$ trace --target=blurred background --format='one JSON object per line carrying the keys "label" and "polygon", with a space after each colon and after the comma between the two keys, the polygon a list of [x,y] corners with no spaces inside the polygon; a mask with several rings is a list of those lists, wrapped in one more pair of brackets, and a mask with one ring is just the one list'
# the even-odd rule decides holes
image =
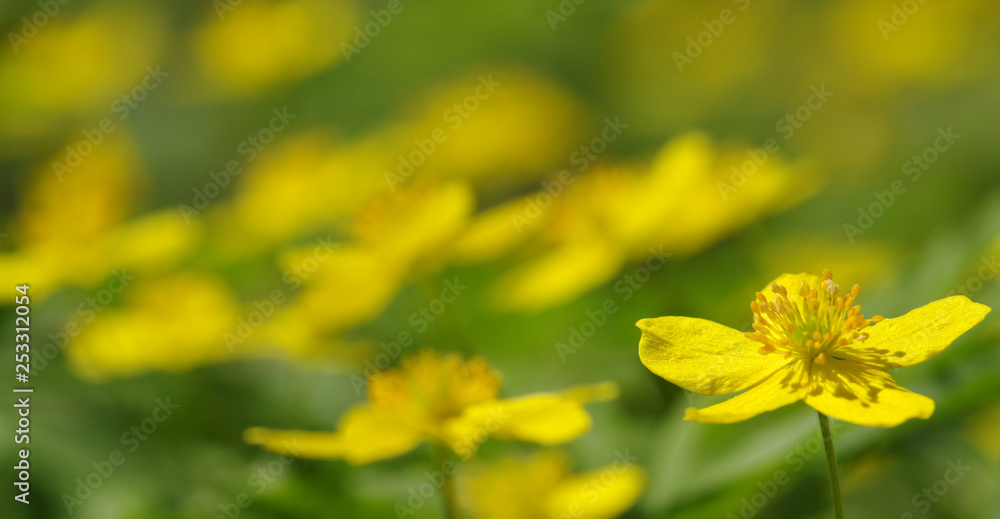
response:
{"label": "blurred background", "polygon": [[[367,399],[356,382],[405,332],[414,339],[391,364],[423,347],[483,357],[503,377],[502,397],[610,380],[622,388],[619,399],[588,405],[594,424],[583,437],[554,449],[489,441],[459,475],[482,518],[543,518],[503,504],[541,499],[535,472],[588,473],[628,455],[646,474],[641,488],[606,510],[586,509],[566,517],[685,518],[832,518],[815,413],[801,403],[729,427],[682,422],[684,408],[712,403],[657,378],[639,363],[637,319],[686,314],[749,330],[753,293],[782,273],[832,269],[839,283],[860,283],[865,314],[892,317],[957,292],[995,308],[1000,304],[1000,152],[995,115],[1000,108],[998,5],[984,1],[849,0],[840,2],[670,1],[247,0],[175,1],[5,0],[0,9],[0,278],[2,321],[13,336],[15,285],[31,285],[31,506],[3,497],[3,517],[152,518],[443,517],[439,498],[407,506],[430,466],[427,446],[390,461],[355,467],[342,461],[282,460],[241,440],[247,426],[331,431],[348,408]],[[902,385],[937,401],[935,416],[890,429],[836,426],[847,514],[853,517],[1000,518],[1000,332],[996,311],[937,358],[894,374]],[[0,454],[4,467],[16,464],[15,417],[9,406],[0,416],[7,444]]]}

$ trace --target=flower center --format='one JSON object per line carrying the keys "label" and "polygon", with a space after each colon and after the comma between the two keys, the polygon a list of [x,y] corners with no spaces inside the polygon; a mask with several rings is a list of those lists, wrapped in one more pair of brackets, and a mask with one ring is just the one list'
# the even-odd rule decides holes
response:
{"label": "flower center", "polygon": [[856,284],[847,296],[840,296],[840,286],[834,282],[832,273],[827,268],[817,286],[802,280],[799,287],[792,287],[795,291],[790,295],[787,287],[774,283],[769,287],[774,294],[772,301],[759,291],[750,306],[755,315],[754,331],[744,334],[749,338],[762,344],[758,351],[762,354],[778,353],[787,358],[796,358],[824,364],[836,349],[869,338],[863,329],[884,319],[880,315],[868,319],[860,312],[861,306],[854,303],[860,291],[860,286]]}
{"label": "flower center", "polygon": [[384,409],[415,411],[436,420],[442,420],[458,415],[467,406],[495,398],[498,392],[500,383],[499,375],[480,357],[465,360],[458,354],[439,354],[431,350],[423,350],[416,355],[405,358],[401,366],[379,373],[370,379],[368,387],[369,402],[373,405]]}

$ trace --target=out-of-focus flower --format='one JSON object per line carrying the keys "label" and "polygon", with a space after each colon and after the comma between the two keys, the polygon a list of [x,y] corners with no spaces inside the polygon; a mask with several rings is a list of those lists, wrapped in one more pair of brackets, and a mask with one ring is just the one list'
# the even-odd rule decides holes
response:
{"label": "out-of-focus flower", "polygon": [[17,248],[14,252],[0,255],[0,282],[20,283],[30,279],[35,296],[42,298],[66,285],[89,286],[109,277],[112,269],[123,268],[145,271],[159,271],[181,258],[196,245],[201,235],[201,227],[197,221],[186,224],[177,212],[171,210],[144,215],[130,221],[124,220],[132,209],[131,201],[140,189],[139,165],[132,144],[123,132],[111,135],[74,169],[57,176],[46,163],[37,171],[24,197],[12,234]]}
{"label": "out-of-focus flower", "polygon": [[583,473],[573,474],[567,456],[553,452],[541,452],[524,459],[506,459],[461,479],[464,495],[463,506],[471,516],[483,519],[546,519],[556,517],[572,517],[582,519],[609,519],[621,516],[636,502],[645,486],[645,471],[639,467],[624,453],[612,464]]}
{"label": "out-of-focus flower", "polygon": [[644,365],[656,374],[692,392],[709,395],[723,395],[749,388],[745,393],[704,409],[689,408],[684,419],[710,423],[734,423],[801,400],[823,414],[858,425],[892,427],[912,418],[927,418],[934,412],[934,400],[899,387],[886,370],[915,364],[930,359],[983,319],[991,309],[959,295],[946,298],[917,309],[895,319],[866,318],[854,304],[861,288],[856,284],[848,295],[842,296],[828,269],[822,277],[806,274],[784,274],[756,295],[751,307],[755,315],[754,331],[746,334],[709,321],[685,317],[664,317],[638,321],[642,334],[638,353]]}
{"label": "out-of-focus flower", "polygon": [[165,38],[156,13],[151,11],[148,3],[93,7],[74,17],[68,13],[53,18],[30,39],[12,41],[0,56],[0,112],[5,113],[0,126],[0,136],[44,133],[65,122],[66,115],[101,114],[117,119],[114,108],[122,105],[119,96],[126,94],[139,83],[147,67],[154,66]]}
{"label": "out-of-focus flower", "polygon": [[195,57],[203,72],[223,94],[254,95],[278,84],[301,79],[340,61],[344,56],[340,44],[345,42],[358,21],[357,7],[352,0],[294,0],[286,1],[246,0],[228,10],[206,12],[210,21],[195,34],[193,42]]}
{"label": "out-of-focus flower", "polygon": [[[560,175],[561,193],[539,192],[523,200],[520,207],[506,205],[482,215],[456,244],[457,255],[462,258],[477,257],[468,250],[476,244],[493,241],[511,246],[523,243],[522,233],[531,236],[534,249],[541,251],[505,277],[497,289],[503,307],[516,309],[538,309],[561,303],[610,280],[627,262],[671,254],[692,254],[764,215],[783,210],[809,196],[820,186],[818,180],[804,166],[786,166],[775,155],[758,164],[744,152],[720,150],[705,136],[696,132],[667,143],[647,168],[628,166],[598,166],[586,176]],[[738,186],[732,183],[735,168],[742,168],[745,161],[753,162],[753,174],[743,177]],[[508,212],[508,227],[501,225],[502,212]],[[506,252],[497,246],[493,254]]]}
{"label": "out-of-focus flower", "polygon": [[430,349],[404,359],[400,367],[381,372],[368,381],[368,403],[355,405],[343,416],[335,432],[285,431],[254,427],[245,432],[246,441],[276,452],[289,452],[289,445],[296,445],[295,456],[323,459],[343,459],[349,463],[359,465],[403,455],[427,441],[438,443],[467,458],[473,455],[481,442],[490,436],[549,445],[569,442],[589,430],[592,420],[583,407],[584,402],[610,399],[617,396],[617,387],[610,383],[575,388],[559,393],[541,393],[503,400],[497,398],[501,377],[480,357],[465,360],[458,354],[440,354]]}
{"label": "out-of-focus flower", "polygon": [[[881,93],[897,89],[901,83],[917,83],[938,88],[957,83],[971,76],[983,73],[995,54],[994,50],[976,45],[976,36],[992,30],[977,22],[994,14],[984,3],[965,0],[944,3],[935,7],[927,7],[921,4],[916,12],[908,13],[894,5],[853,0],[828,6],[836,12],[828,16],[830,40],[835,52],[835,62],[844,70],[839,83],[856,91]],[[865,30],[858,30],[858,20],[872,20]],[[958,55],[965,56],[963,60],[953,59]]]}
{"label": "out-of-focus flower", "polygon": [[966,429],[966,435],[969,439],[971,444],[995,463],[1000,464],[1000,405],[995,404],[976,414],[970,421]]}
{"label": "out-of-focus flower", "polygon": [[522,185],[568,163],[574,148],[580,145],[585,136],[582,109],[569,92],[557,84],[538,75],[521,70],[501,68],[453,81],[438,87],[425,97],[416,108],[414,120],[389,130],[399,143],[398,151],[391,154],[396,161],[386,175],[391,179],[407,181],[411,175],[422,178],[463,178],[482,190]]}
{"label": "out-of-focus flower", "polygon": [[756,251],[757,264],[762,272],[786,272],[798,269],[817,272],[822,271],[826,266],[840,277],[853,280],[868,287],[875,286],[892,287],[896,280],[883,274],[893,270],[897,264],[898,254],[891,244],[865,241],[856,243],[847,248],[842,245],[843,233],[839,234],[834,240],[813,234],[800,234],[796,233],[770,240]]}
{"label": "out-of-focus flower", "polygon": [[353,216],[368,199],[385,189],[385,182],[380,173],[387,163],[378,153],[379,142],[369,141],[342,143],[316,131],[293,136],[273,145],[242,173],[233,200],[210,218],[221,231],[217,237],[220,254],[235,256],[259,253],[307,235],[334,228]]}
{"label": "out-of-focus flower", "polygon": [[[470,188],[460,182],[436,186],[416,186],[374,197],[356,216],[352,230],[353,239],[342,244],[317,261],[315,269],[304,282],[294,304],[287,311],[304,313],[316,330],[337,331],[369,321],[383,310],[408,280],[439,269],[446,257],[442,252],[464,227],[473,208],[474,198]],[[282,258],[282,267],[291,269],[306,262],[314,253],[313,247],[285,252]]]}
{"label": "out-of-focus flower", "polygon": [[[721,107],[730,107],[727,96],[750,89],[754,78],[763,74],[780,53],[771,48],[771,35],[777,33],[782,21],[782,7],[788,7],[788,2],[752,3],[748,0],[720,3],[677,3],[646,0],[629,4],[607,34],[603,79],[606,88],[617,102],[622,119],[633,125],[631,132],[648,135],[662,132],[665,124],[673,125],[667,130],[678,130],[699,123]],[[719,19],[722,9],[729,10],[728,24]]]}
{"label": "out-of-focus flower", "polygon": [[232,357],[223,342],[223,336],[237,325],[239,305],[224,283],[211,276],[198,274],[179,274],[157,280],[137,279],[122,295],[124,305],[120,308],[102,308],[100,314],[85,324],[80,335],[71,341],[66,353],[78,373],[87,378],[100,380],[115,377],[131,376],[151,370],[180,371],[199,365]]}

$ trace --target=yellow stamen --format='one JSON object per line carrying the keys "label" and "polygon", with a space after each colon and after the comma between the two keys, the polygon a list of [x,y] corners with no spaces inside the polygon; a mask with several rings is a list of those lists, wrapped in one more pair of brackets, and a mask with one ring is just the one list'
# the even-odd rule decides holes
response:
{"label": "yellow stamen", "polygon": [[860,286],[854,284],[849,294],[841,297],[839,285],[833,281],[833,273],[826,269],[819,280],[802,281],[798,289],[791,295],[785,286],[773,282],[769,287],[774,299],[769,300],[762,292],[757,292],[750,306],[754,314],[753,331],[745,334],[748,338],[762,344],[758,351],[762,354],[778,353],[785,358],[793,357],[812,360],[820,364],[825,364],[832,351],[859,341],[865,341],[869,336],[864,329],[883,320],[880,315],[867,319],[861,312],[861,306],[853,304],[860,291]]}

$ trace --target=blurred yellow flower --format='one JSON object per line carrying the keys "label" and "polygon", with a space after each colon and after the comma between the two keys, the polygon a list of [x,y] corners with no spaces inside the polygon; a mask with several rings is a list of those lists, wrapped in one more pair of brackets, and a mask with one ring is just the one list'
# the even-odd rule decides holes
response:
{"label": "blurred yellow flower", "polygon": [[343,59],[340,44],[347,39],[358,20],[357,7],[351,0],[294,0],[277,2],[260,0],[246,0],[232,7],[219,9],[219,1],[212,13],[205,13],[211,20],[195,34],[193,42],[195,57],[203,72],[223,94],[255,95],[277,84],[301,79]]}
{"label": "blurred yellow flower", "polygon": [[723,395],[750,388],[740,395],[704,409],[689,408],[684,419],[710,423],[735,423],[801,400],[823,414],[858,425],[892,427],[912,418],[927,418],[934,412],[934,400],[899,387],[886,369],[909,366],[930,359],[983,319],[991,309],[961,296],[945,298],[912,311],[899,318],[884,320],[880,315],[867,320],[854,303],[861,289],[856,284],[847,296],[842,296],[828,269],[822,277],[806,274],[784,274],[759,293],[750,305],[755,315],[754,332],[743,333],[703,319],[680,317],[647,318],[636,323],[643,332],[639,347],[640,359],[649,370],[689,391],[709,395]]}
{"label": "blurred yellow flower", "polygon": [[461,478],[461,484],[464,490],[463,508],[473,517],[484,519],[548,519],[552,518],[607,519],[620,517],[636,502],[645,486],[645,471],[635,464],[635,459],[627,453],[618,452],[616,460],[610,465],[579,474],[571,473],[569,460],[562,454],[551,452],[541,452],[525,459],[505,459],[485,469]]}
{"label": "blurred yellow flower", "polygon": [[378,155],[378,142],[363,141],[351,143],[342,143],[320,132],[312,131],[295,135],[269,146],[266,153],[257,154],[252,148],[240,149],[241,155],[246,158],[247,165],[238,178],[233,202],[220,206],[219,215],[211,217],[222,231],[218,235],[220,253],[229,256],[255,254],[306,235],[333,228],[356,213],[365,201],[385,189],[384,181],[379,174],[386,160]]}
{"label": "blurred yellow flower", "polygon": [[197,245],[202,231],[199,222],[185,223],[175,210],[146,214],[126,222],[140,186],[139,164],[133,145],[124,132],[109,136],[72,170],[58,176],[46,163],[37,170],[24,196],[12,233],[17,248],[14,252],[0,255],[0,282],[17,283],[31,280],[33,295],[41,299],[67,285],[90,286],[108,278],[113,268],[128,268],[137,271],[159,271],[181,258]]}
{"label": "blurred yellow flower", "polygon": [[825,266],[842,278],[854,280],[870,289],[872,286],[890,288],[898,288],[898,278],[885,274],[897,268],[899,253],[892,243],[870,241],[858,242],[847,248],[843,246],[841,234],[834,239],[815,233],[792,233],[769,240],[755,251],[755,259],[760,271],[769,272],[786,272],[799,269],[806,271],[822,271]]}
{"label": "blurred yellow flower", "polygon": [[689,127],[714,115],[712,111],[728,106],[728,96],[751,89],[753,78],[768,69],[778,53],[770,47],[770,37],[782,21],[782,9],[788,2],[752,3],[748,0],[734,0],[730,2],[682,3],[642,0],[630,3],[613,23],[603,41],[607,49],[601,53],[604,85],[622,109],[621,117],[635,124],[635,131],[648,135],[664,131]]}
{"label": "blurred yellow flower", "polygon": [[[294,304],[287,310],[307,315],[315,330],[338,331],[366,322],[378,315],[391,301],[409,279],[439,269],[446,257],[441,251],[464,227],[473,208],[474,196],[470,188],[460,182],[435,186],[417,185],[377,196],[366,204],[355,217],[352,229],[353,239],[328,252],[302,282],[302,287]],[[314,252],[312,247],[287,251],[282,255],[281,262],[286,271],[303,264]]]}
{"label": "blurred yellow flower", "polygon": [[[986,26],[979,26],[978,20],[994,15],[985,3],[966,0],[960,0],[928,6],[921,2],[880,3],[853,0],[829,6],[834,10],[828,17],[830,41],[835,52],[834,61],[842,70],[845,87],[864,92],[893,93],[903,84],[918,82],[926,87],[942,88],[982,73],[995,54],[995,50],[975,45],[980,33],[992,31]],[[871,20],[859,30],[858,20]],[[957,55],[966,56],[962,61],[953,58]]]}
{"label": "blurred yellow flower", "polygon": [[471,75],[440,85],[423,98],[415,108],[412,122],[405,122],[386,131],[398,140],[398,151],[393,153],[394,165],[384,174],[394,189],[398,183],[412,181],[410,177],[433,178],[463,178],[478,188],[488,190],[519,186],[569,162],[573,149],[585,137],[583,111],[570,92],[558,84],[533,72],[507,68],[499,68],[476,75]]}
{"label": "blurred yellow flower", "polygon": [[0,126],[0,134],[32,134],[50,130],[65,122],[67,115],[113,114],[117,98],[136,86],[148,67],[154,67],[165,38],[158,14],[148,2],[113,5],[97,4],[74,17],[70,12],[55,17],[32,37],[6,47],[0,58],[0,110],[5,114]]}
{"label": "blurred yellow flower", "polygon": [[181,371],[210,362],[227,359],[232,356],[223,343],[223,335],[236,326],[239,308],[234,296],[222,282],[209,275],[186,273],[156,280],[138,279],[123,292],[123,308],[100,307],[99,312],[68,345],[67,355],[76,371],[83,377],[100,380],[139,374],[150,370]]}
{"label": "blurred yellow flower", "polygon": [[[497,294],[502,306],[512,309],[540,309],[564,302],[608,281],[629,262],[672,254],[693,254],[756,219],[787,208],[809,197],[821,182],[804,166],[787,166],[766,150],[738,151],[718,148],[703,133],[690,133],[667,143],[647,167],[599,165],[578,179],[566,171],[540,192],[520,200],[520,207],[507,205],[481,215],[456,244],[456,256],[463,258],[477,257],[469,248],[481,243],[520,245],[526,240],[521,235],[533,236],[531,249],[541,252],[514,269],[498,283]],[[507,212],[508,224],[505,228],[497,211]],[[497,246],[495,254],[505,252]]]}
{"label": "blurred yellow flower", "polygon": [[354,465],[361,465],[402,455],[429,441],[445,446],[464,458],[470,458],[488,436],[550,445],[568,442],[588,431],[592,421],[582,405],[586,402],[617,397],[617,387],[610,383],[575,388],[559,393],[540,393],[504,400],[497,399],[501,377],[480,357],[464,360],[459,354],[441,354],[431,350],[425,350],[403,360],[400,367],[381,372],[368,381],[368,403],[355,405],[342,416],[337,432],[284,431],[255,427],[246,431],[244,440],[276,452],[287,452],[289,445],[296,445],[295,456],[323,459],[342,459]]}

